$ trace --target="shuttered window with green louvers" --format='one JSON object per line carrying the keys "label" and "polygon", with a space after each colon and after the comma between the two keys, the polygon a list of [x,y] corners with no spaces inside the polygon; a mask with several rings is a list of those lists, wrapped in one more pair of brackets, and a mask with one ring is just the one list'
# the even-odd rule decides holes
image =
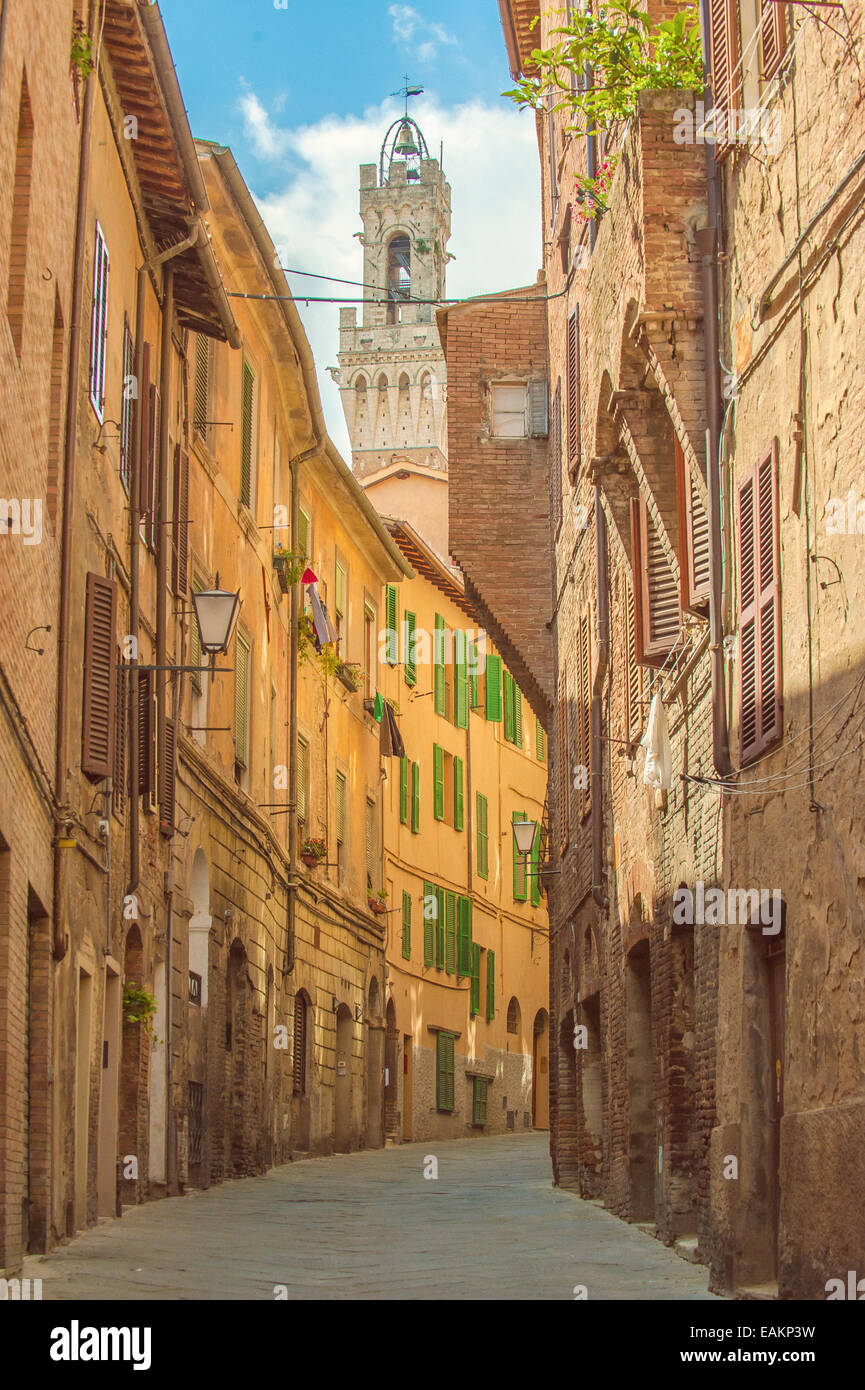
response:
{"label": "shuttered window with green louvers", "polygon": [[489,722],[502,722],[502,661],[500,657],[487,654],[486,661],[486,717]]}
{"label": "shuttered window with green louvers", "polygon": [[400,822],[404,825],[408,823],[409,815],[409,765],[407,757],[402,757],[400,761]]}
{"label": "shuttered window with green louvers", "polygon": [[442,715],[446,715],[445,646],[445,620],[441,615],[435,614],[433,655],[434,671],[434,712]]}
{"label": "shuttered window with green louvers", "polygon": [[503,729],[505,741],[514,742],[514,684],[510,674],[506,669],[502,676],[503,692]]}
{"label": "shuttered window with green louvers", "polygon": [[457,950],[457,972],[460,976],[467,977],[471,975],[472,963],[472,950],[471,929],[472,925],[471,908],[471,899],[466,896],[459,896],[457,906],[457,931],[458,935]]}
{"label": "shuttered window with green louvers", "polygon": [[537,760],[542,762],[546,760],[546,737],[544,729],[539,720],[536,720],[536,756]]}
{"label": "shuttered window with green louvers", "polygon": [[454,1107],[455,1041],[454,1034],[439,1032],[437,1036],[437,1065],[436,1106],[439,1110],[452,1111]]}
{"label": "shuttered window with green louvers", "polygon": [[495,952],[492,950],[487,950],[487,979],[486,1002],[486,1017],[487,1021],[493,1021],[495,1016]]}
{"label": "shuttered window with green louvers", "polygon": [[477,874],[484,879],[488,878],[489,866],[488,799],[480,793],[476,793],[477,854]]}
{"label": "shuttered window with green louvers", "polygon": [[471,1016],[477,1016],[480,1012],[480,987],[481,965],[481,947],[476,943],[472,943],[471,976],[470,1007]]}
{"label": "shuttered window with green louvers", "polygon": [[435,957],[435,921],[437,902],[433,885],[425,881],[423,885],[423,904],[424,966],[433,966]]}
{"label": "shuttered window with green louvers", "polygon": [[457,902],[456,895],[452,892],[447,892],[445,902],[445,969],[448,974],[456,974],[457,958]]}
{"label": "shuttered window with green louvers", "polygon": [[410,892],[403,890],[402,897],[402,957],[407,960],[411,960],[411,930],[412,900]]}
{"label": "shuttered window with green louvers", "polygon": [[433,745],[433,782],[434,804],[434,819],[441,821],[444,817],[444,751],[440,745]]}
{"label": "shuttered window with green louvers", "polygon": [[420,766],[415,761],[411,768],[411,796],[412,800],[411,819],[411,831],[415,834],[419,833],[420,811]]}
{"label": "shuttered window with green louvers", "polygon": [[471,709],[475,710],[479,708],[480,695],[479,690],[479,674],[477,669],[478,657],[478,648],[476,642],[468,641],[467,646],[468,682],[469,702]]}
{"label": "shuttered window with green louvers", "polygon": [[455,756],[453,761],[454,783],[454,828],[459,831],[464,830],[464,769],[463,760]]}
{"label": "shuttered window with green louvers", "polygon": [[454,722],[457,727],[464,729],[468,728],[468,687],[466,645],[466,636],[464,632],[458,630],[454,635]]}
{"label": "shuttered window with green louvers", "polygon": [[392,666],[398,664],[399,657],[398,626],[398,599],[396,586],[387,584],[385,595],[385,609],[387,633],[385,643],[386,663]]}
{"label": "shuttered window with green louvers", "polygon": [[444,970],[445,964],[446,907],[446,898],[445,889],[436,886],[435,890],[436,902],[436,914],[435,918],[436,930],[436,968]]}
{"label": "shuttered window with green louvers", "polygon": [[530,858],[530,898],[532,906],[536,907],[540,906],[541,898],[541,888],[539,872],[540,858],[540,835],[536,834],[535,841]]}
{"label": "shuttered window with green louvers", "polygon": [[485,1126],[487,1122],[487,1104],[489,1080],[485,1077],[474,1076],[473,1083],[472,1124],[481,1127]]}
{"label": "shuttered window with green louvers", "polygon": [[[518,850],[515,837],[512,831],[513,867],[513,896],[515,901],[526,901],[527,895],[527,882],[526,859]],[[512,817],[512,822],[522,821],[526,819],[524,812],[515,810]]]}
{"label": "shuttered window with green louvers", "polygon": [[240,500],[248,509],[252,508],[254,470],[255,430],[254,410],[255,404],[255,375],[249,363],[244,360],[243,367],[241,436],[241,477]]}
{"label": "shuttered window with green louvers", "polygon": [[405,649],[404,680],[408,686],[415,687],[417,679],[417,668],[415,644],[416,616],[413,612],[405,611],[403,622]]}

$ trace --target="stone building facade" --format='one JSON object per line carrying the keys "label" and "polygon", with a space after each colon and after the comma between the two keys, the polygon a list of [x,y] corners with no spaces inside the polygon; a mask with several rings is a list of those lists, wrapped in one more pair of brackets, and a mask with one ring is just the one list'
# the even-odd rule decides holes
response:
{"label": "stone building facade", "polygon": [[[752,121],[712,119],[719,139],[707,144],[705,95],[684,91],[642,92],[634,119],[597,137],[575,138],[565,113],[539,112],[549,349],[550,606],[554,654],[550,835],[551,1151],[555,1178],[708,1265],[712,1288],[815,1299],[865,1257],[861,1220],[862,1156],[851,1148],[863,1105],[862,1023],[847,965],[860,952],[864,920],[857,887],[858,647],[844,602],[858,582],[851,406],[860,398],[852,305],[860,280],[857,143],[862,134],[851,47],[794,6],[763,6],[759,31],[744,7],[705,12],[705,44],[720,112],[758,108]],[[478,428],[451,453],[451,485],[467,533],[483,509],[498,505],[503,535],[524,522],[525,501],[483,484],[486,441]],[[561,17],[528,0],[503,0],[503,27],[513,75],[525,72]],[[512,327],[475,354],[481,380],[532,375],[508,343],[532,312],[512,295]],[[667,788],[644,785],[641,741],[655,695],[667,713],[671,774]],[[504,626],[520,575],[480,553],[471,576]],[[602,217],[586,219],[574,175],[592,175],[605,153],[619,157]],[[451,422],[477,409],[474,382],[457,385],[447,325]],[[820,154],[830,147],[845,152],[832,171]],[[862,29],[858,9],[849,17],[854,46]]]}

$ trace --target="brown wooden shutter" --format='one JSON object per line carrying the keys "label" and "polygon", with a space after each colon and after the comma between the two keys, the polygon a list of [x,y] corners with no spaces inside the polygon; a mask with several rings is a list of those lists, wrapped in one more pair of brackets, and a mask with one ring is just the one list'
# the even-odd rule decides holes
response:
{"label": "brown wooden shutter", "polygon": [[188,510],[189,488],[189,455],[179,444],[175,446],[174,461],[174,518],[173,583],[174,593],[180,597],[185,597],[188,585]]}
{"label": "brown wooden shutter", "polygon": [[293,1090],[296,1095],[304,1095],[306,1087],[307,1016],[306,1000],[300,995],[295,996],[293,1036]]}
{"label": "brown wooden shutter", "polygon": [[127,672],[121,668],[121,650],[118,645],[115,649],[115,659],[117,670],[117,687],[114,738],[114,750],[112,780],[112,802],[114,813],[121,817],[125,809],[126,793],[126,755],[128,706],[127,685]]}
{"label": "brown wooden shutter", "polygon": [[643,690],[642,668],[638,662],[636,652],[636,606],[634,588],[626,579],[626,661],[627,665],[625,697],[626,705],[626,737],[630,740],[635,740],[639,734],[643,723],[643,707],[641,701]]}
{"label": "brown wooden shutter", "polygon": [[761,51],[762,57],[761,76],[767,81],[771,79],[779,68],[786,46],[785,6],[772,0],[761,0],[760,11]]}
{"label": "brown wooden shutter", "polygon": [[149,474],[149,465],[151,454],[150,438],[151,422],[149,405],[150,397],[150,361],[151,353],[150,344],[145,342],[142,349],[142,362],[141,379],[138,383],[138,409],[137,414],[139,429],[139,472],[137,505],[142,515],[148,512],[151,489]]}
{"label": "brown wooden shutter", "polygon": [[707,612],[710,594],[709,575],[709,535],[708,516],[691,469],[677,438],[675,442],[675,454],[679,531],[679,553],[682,608],[702,616]]}
{"label": "brown wooden shutter", "polygon": [[176,742],[174,721],[167,718],[165,724],[165,740],[161,751],[161,763],[159,783],[160,809],[160,831],[167,836],[173,835],[175,826],[175,801],[176,779],[175,746]]}
{"label": "brown wooden shutter", "polygon": [[147,464],[148,486],[146,537],[149,548],[155,551],[158,523],[157,470],[157,461],[159,442],[161,398],[156,384],[150,384],[148,406],[150,422],[148,432],[148,460]]}
{"label": "brown wooden shutter", "polygon": [[681,623],[680,601],[677,582],[666,555],[654,518],[650,515],[645,497],[631,499],[631,534],[634,569],[635,617],[635,639],[636,659],[640,665],[661,666],[678,639]]}
{"label": "brown wooden shutter", "polygon": [[715,127],[723,135],[715,143],[716,159],[722,159],[732,146],[730,125],[739,102],[735,88],[741,84],[741,75],[738,70],[739,51],[738,36],[738,0],[710,0],[709,12],[710,28],[709,40],[713,101],[716,114]]}
{"label": "brown wooden shutter", "polygon": [[[587,785],[577,787],[577,801],[578,815],[581,821],[587,816],[591,808],[591,658],[590,611],[586,610],[579,619],[578,636],[578,662],[579,676],[577,742],[577,764],[588,771]],[[584,780],[581,774],[580,783]]]}
{"label": "brown wooden shutter", "polygon": [[569,836],[569,792],[570,784],[568,738],[568,713],[567,708],[568,690],[567,667],[559,675],[557,714],[557,743],[556,750],[558,781],[558,804],[560,841],[562,848],[566,847]]}
{"label": "brown wooden shutter", "polygon": [[580,465],[581,439],[580,400],[580,357],[579,306],[576,306],[567,319],[566,362],[567,375],[566,386],[566,441],[568,474],[572,484],[575,484]]}
{"label": "brown wooden shutter", "polygon": [[117,684],[115,630],[117,591],[113,582],[96,573],[88,573],[86,583],[82,741],[82,771],[91,781],[99,781],[112,775],[114,748],[113,743]]}
{"label": "brown wooden shutter", "polygon": [[561,380],[558,380],[553,400],[550,431],[550,512],[552,529],[554,538],[558,535],[562,520],[562,429],[561,406]]}
{"label": "brown wooden shutter", "polygon": [[740,486],[738,493],[740,638],[740,749],[743,762],[756,756],[782,734],[779,514],[777,476],[777,445],[775,441],[771,448]]}
{"label": "brown wooden shutter", "polygon": [[139,741],[138,780],[138,795],[144,798],[147,806],[153,810],[156,787],[156,741],[157,735],[155,689],[155,671],[141,671],[138,675],[138,737]]}

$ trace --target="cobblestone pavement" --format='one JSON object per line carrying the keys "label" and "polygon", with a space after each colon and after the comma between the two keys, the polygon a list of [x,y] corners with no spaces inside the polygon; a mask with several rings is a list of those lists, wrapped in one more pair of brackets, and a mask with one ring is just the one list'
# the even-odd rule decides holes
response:
{"label": "cobblestone pavement", "polygon": [[[551,1185],[547,1134],[414,1145],[296,1162],[255,1178],[230,1181],[207,1190],[127,1209],[121,1220],[107,1220],[49,1256],[28,1258],[25,1275],[42,1278],[44,1300],[107,1299],[135,1300],[274,1299],[274,1285],[286,1285],[288,1299],[356,1299],[573,1300],[575,1285],[585,1285],[589,1300],[708,1300],[706,1269],[685,1262],[646,1233]],[[432,1152],[438,1159],[438,1180],[424,1179],[424,1158]]]}

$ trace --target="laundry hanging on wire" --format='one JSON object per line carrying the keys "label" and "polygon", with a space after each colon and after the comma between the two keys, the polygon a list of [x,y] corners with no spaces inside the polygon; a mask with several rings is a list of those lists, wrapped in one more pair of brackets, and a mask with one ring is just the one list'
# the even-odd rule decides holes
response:
{"label": "laundry hanging on wire", "polygon": [[319,596],[317,578],[312,570],[307,567],[301,578],[301,583],[306,586],[312,613],[312,619],[315,636],[315,644],[318,651],[324,646],[330,643],[336,644],[338,640],[338,635],[330,618],[326,606]]}

